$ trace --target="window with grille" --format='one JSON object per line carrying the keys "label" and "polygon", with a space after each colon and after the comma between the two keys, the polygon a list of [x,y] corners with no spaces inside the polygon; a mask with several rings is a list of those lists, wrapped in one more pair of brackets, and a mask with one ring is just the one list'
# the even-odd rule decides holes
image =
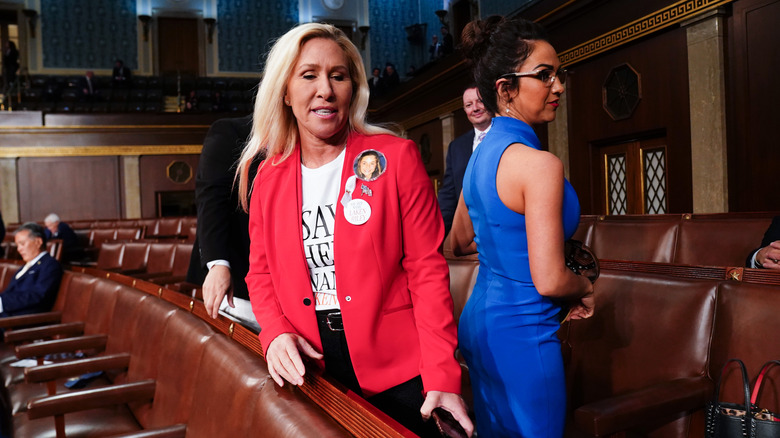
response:
{"label": "window with grille", "polygon": [[660,214],[668,212],[667,197],[667,158],[665,139],[650,139],[610,145],[599,148],[600,160],[601,188],[604,198],[604,213],[612,215],[637,214]]}

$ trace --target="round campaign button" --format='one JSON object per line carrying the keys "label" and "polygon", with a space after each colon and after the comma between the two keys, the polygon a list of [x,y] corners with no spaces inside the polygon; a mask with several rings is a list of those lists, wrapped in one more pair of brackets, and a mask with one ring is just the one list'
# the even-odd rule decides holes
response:
{"label": "round campaign button", "polygon": [[347,203],[344,209],[344,214],[347,221],[353,225],[361,225],[367,222],[371,215],[371,207],[364,199],[353,199]]}

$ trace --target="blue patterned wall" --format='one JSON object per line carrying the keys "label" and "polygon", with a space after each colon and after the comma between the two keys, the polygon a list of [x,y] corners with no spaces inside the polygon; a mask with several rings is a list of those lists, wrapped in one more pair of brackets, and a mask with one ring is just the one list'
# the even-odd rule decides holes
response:
{"label": "blue patterned wall", "polygon": [[[114,59],[121,58],[130,69],[137,69],[137,35],[136,0],[41,0],[40,29],[43,48],[43,68],[112,68]],[[271,41],[298,23],[298,0],[257,1],[253,0],[217,0],[219,66],[221,72],[258,72]],[[371,65],[383,67],[386,62],[393,62],[402,78],[411,64],[419,68],[429,60],[428,48],[433,33],[439,34],[440,23],[434,11],[442,8],[442,0],[368,0],[371,48]],[[422,22],[427,27],[421,44],[411,44],[407,39],[405,27]],[[494,11],[507,0],[482,0],[483,9]],[[533,0],[512,2],[511,11]]]}
{"label": "blue patterned wall", "polygon": [[219,41],[219,70],[225,72],[259,72],[263,61],[273,39],[277,38],[298,23],[298,1],[219,0],[217,5]]}
{"label": "blue patterned wall", "polygon": [[112,68],[115,60],[121,58],[130,69],[137,69],[137,35],[136,0],[41,0],[40,24],[43,52],[43,68]]}
{"label": "blue patterned wall", "polygon": [[[442,0],[368,0],[368,7],[370,14],[371,66],[383,68],[387,62],[393,62],[399,74],[403,77],[410,65],[420,68],[429,58],[428,48],[430,44],[432,32],[439,34],[440,23],[434,11],[442,8]],[[408,42],[405,28],[411,24],[425,23],[427,27],[422,43],[416,46]]]}

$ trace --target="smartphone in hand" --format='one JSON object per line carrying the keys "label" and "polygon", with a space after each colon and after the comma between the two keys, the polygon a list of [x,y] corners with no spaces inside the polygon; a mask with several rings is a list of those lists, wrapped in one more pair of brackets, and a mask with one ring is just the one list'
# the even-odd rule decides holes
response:
{"label": "smartphone in hand", "polygon": [[453,416],[450,412],[440,407],[438,407],[432,410],[432,416],[442,436],[449,438],[468,438],[468,435],[460,424]]}

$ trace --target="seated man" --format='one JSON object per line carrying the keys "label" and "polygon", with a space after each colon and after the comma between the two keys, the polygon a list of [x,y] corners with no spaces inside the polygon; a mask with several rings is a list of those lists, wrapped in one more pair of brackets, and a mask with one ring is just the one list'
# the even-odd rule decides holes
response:
{"label": "seated man", "polygon": [[43,220],[46,227],[45,234],[46,239],[61,239],[63,243],[62,258],[62,262],[68,262],[79,259],[82,255],[80,246],[77,235],[67,223],[61,222],[59,217],[56,213],[51,213]]}
{"label": "seated man", "polygon": [[6,289],[0,295],[0,317],[4,317],[49,311],[55,302],[62,274],[62,270],[58,262],[45,251],[45,237],[43,227],[35,223],[28,222],[18,228],[14,236],[17,249],[25,263],[17,272]]}
{"label": "seated man", "polygon": [[776,216],[767,230],[762,240],[761,247],[751,252],[746,261],[746,266],[750,268],[762,268],[780,270],[780,216]]}

